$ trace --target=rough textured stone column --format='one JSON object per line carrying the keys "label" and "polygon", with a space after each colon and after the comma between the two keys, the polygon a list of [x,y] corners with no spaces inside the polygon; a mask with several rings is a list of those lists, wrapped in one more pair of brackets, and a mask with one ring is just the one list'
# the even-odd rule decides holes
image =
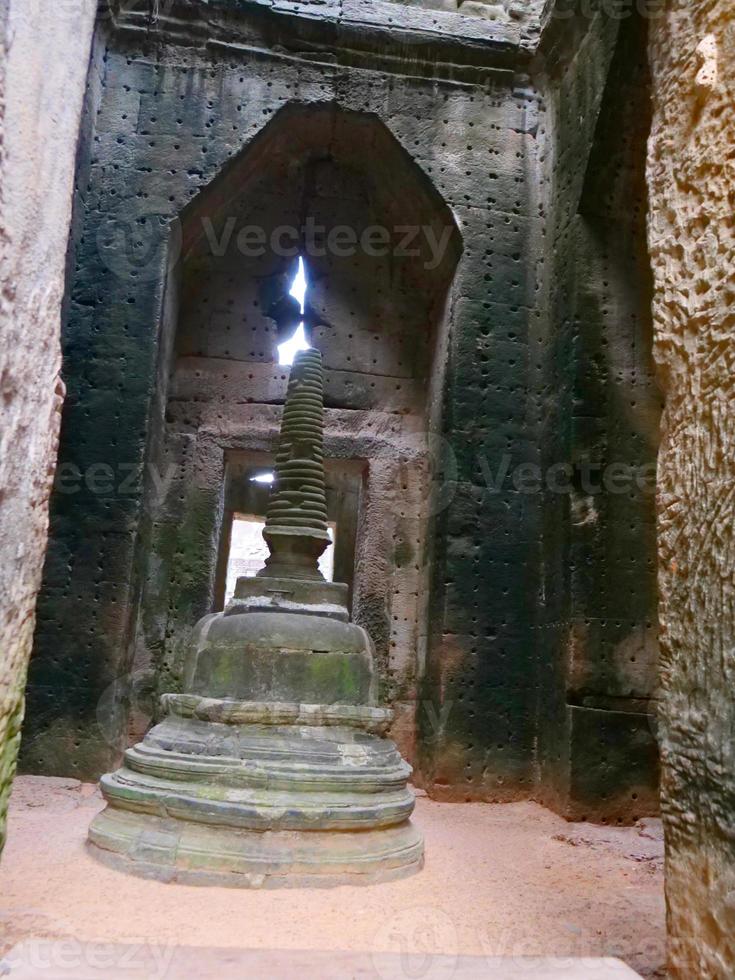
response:
{"label": "rough textured stone column", "polygon": [[663,806],[667,843],[667,893],[672,974],[678,977],[732,977],[735,972],[735,690],[734,492],[735,447],[735,310],[733,214],[735,123],[735,7],[730,0],[679,0],[668,5],[666,15],[652,20],[650,49],[653,77],[654,119],[649,162],[651,252],[655,276],[655,351],[666,400],[659,468],[659,576],[661,599],[663,714],[662,720]]}
{"label": "rough textured stone column", "polygon": [[0,0],[0,300],[0,691],[0,851],[4,842],[6,810],[19,742],[27,664],[33,636],[36,596],[40,584],[48,525],[48,500],[55,464],[63,387],[60,380],[60,314],[71,206],[75,154],[96,4],[95,0],[50,4],[45,0]]}

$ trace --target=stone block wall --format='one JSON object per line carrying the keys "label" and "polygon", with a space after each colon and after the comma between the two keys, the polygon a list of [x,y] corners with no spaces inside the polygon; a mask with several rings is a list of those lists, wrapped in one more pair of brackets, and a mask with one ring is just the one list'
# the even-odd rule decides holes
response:
{"label": "stone block wall", "polygon": [[[547,589],[549,638],[561,644],[555,696],[564,703],[565,728],[542,747],[542,764],[555,775],[554,792],[566,786],[559,808],[570,818],[631,820],[655,810],[659,796],[656,756],[657,632],[654,493],[660,398],[653,374],[650,271],[645,239],[645,151],[650,122],[650,89],[646,53],[647,23],[632,16],[621,22],[603,20],[584,40],[560,83],[557,124],[563,137],[554,170],[556,226],[551,241],[558,330],[554,368],[562,415],[550,414],[549,439],[558,460],[568,458],[572,468],[572,493],[549,500],[546,511],[569,529],[553,574],[565,587]],[[573,118],[585,119],[585,127],[572,127]],[[554,732],[550,717],[545,730]]]}
{"label": "stone block wall", "polygon": [[[447,227],[454,247],[433,267],[425,246],[409,261],[313,260],[313,325],[327,362],[327,455],[364,466],[355,549],[352,613],[376,638],[383,696],[399,710],[395,735],[431,794],[443,799],[544,799],[568,814],[627,820],[652,808],[650,797],[631,809],[631,794],[655,782],[655,750],[637,728],[651,694],[648,674],[640,689],[601,667],[607,651],[635,646],[650,610],[646,503],[631,501],[631,511],[597,503],[596,551],[578,538],[584,521],[574,485],[553,493],[543,478],[551,466],[572,467],[587,418],[580,399],[588,361],[597,365],[607,459],[651,457],[656,446],[639,447],[637,414],[624,406],[635,372],[646,370],[644,286],[627,282],[640,226],[627,222],[595,251],[585,244],[608,215],[583,214],[592,149],[620,127],[616,98],[600,116],[619,25],[604,18],[546,21],[539,16],[482,18],[416,5],[372,3],[254,5],[171,0],[153,21],[135,4],[119,4],[99,29],[88,98],[90,119],[76,202],[75,255],[64,354],[69,390],[50,550],[29,697],[25,765],[36,770],[94,776],[111,765],[126,742],[137,678],[149,694],[176,686],[189,628],[216,600],[228,453],[272,452],[287,375],[274,364],[280,302],[293,260],[253,264],[212,248],[205,226],[220,243],[230,217],[271,228],[303,217],[304,201],[329,224]],[[597,592],[573,599],[574,547],[600,569],[623,546],[626,570],[599,576]],[[601,626],[617,579],[648,597],[618,625]],[[588,756],[592,736],[610,746],[610,762]],[[620,356],[604,361],[606,330]],[[600,282],[606,260],[616,275]]]}
{"label": "stone block wall", "polygon": [[733,846],[733,796],[735,789],[735,711],[732,680],[735,620],[733,500],[735,417],[733,357],[735,238],[733,234],[733,147],[735,143],[735,11],[729,2],[673,3],[651,26],[650,50],[655,103],[648,170],[651,201],[649,235],[654,274],[655,354],[665,398],[658,483],[659,572],[662,660],[662,804],[667,846],[666,880],[671,972],[674,977],[730,978],[735,970],[735,852]]}

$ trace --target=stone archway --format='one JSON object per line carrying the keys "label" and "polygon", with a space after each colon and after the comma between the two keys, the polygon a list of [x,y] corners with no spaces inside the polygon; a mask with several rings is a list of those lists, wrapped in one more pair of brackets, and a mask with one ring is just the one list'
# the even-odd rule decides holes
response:
{"label": "stone archway", "polygon": [[427,178],[376,115],[344,110],[334,103],[286,106],[181,215],[182,255],[171,275],[164,321],[170,362],[160,376],[169,378],[165,412],[152,445],[160,447],[154,468],[171,476],[165,497],[149,486],[152,535],[144,543],[146,572],[136,644],[141,669],[154,672],[153,687],[167,689],[176,684],[190,626],[217,601],[217,567],[236,499],[242,499],[248,468],[269,461],[289,370],[277,365],[276,348],[290,322],[286,299],[297,255],[304,255],[310,282],[308,316],[313,337],[325,360],[326,446],[335,483],[359,500],[350,518],[353,614],[375,639],[385,698],[398,707],[401,748],[412,755],[418,664],[427,635],[428,518],[430,509],[430,431],[438,427],[440,375],[446,361],[448,292],[462,246],[453,215]]}

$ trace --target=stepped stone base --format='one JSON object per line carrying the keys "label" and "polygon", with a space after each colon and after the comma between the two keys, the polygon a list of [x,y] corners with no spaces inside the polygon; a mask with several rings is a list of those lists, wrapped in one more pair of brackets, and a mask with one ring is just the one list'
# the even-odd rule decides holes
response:
{"label": "stepped stone base", "polygon": [[423,840],[410,821],[393,828],[375,831],[348,832],[250,831],[187,822],[107,808],[94,822],[89,835],[89,848],[95,856],[116,869],[166,882],[253,888],[270,887],[320,887],[344,884],[370,884],[402,878],[419,871],[423,865]]}
{"label": "stepped stone base", "polygon": [[109,806],[93,820],[88,842],[94,856],[123,870],[164,881],[257,887],[374,883],[418,872],[423,864],[423,839],[409,820],[415,801],[407,782],[412,770],[382,732],[390,720],[390,711],[373,706],[246,702],[170,694],[163,699],[169,716],[126,754],[123,768],[102,778],[101,787]]}

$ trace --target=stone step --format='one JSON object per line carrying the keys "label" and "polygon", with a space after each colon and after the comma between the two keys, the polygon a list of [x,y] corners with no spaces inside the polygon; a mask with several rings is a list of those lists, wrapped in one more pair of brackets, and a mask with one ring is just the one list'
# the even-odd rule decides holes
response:
{"label": "stone step", "polygon": [[161,780],[180,780],[191,783],[203,782],[210,779],[220,787],[237,787],[245,789],[311,793],[328,792],[367,794],[404,789],[413,770],[396,755],[379,766],[380,759],[362,759],[356,756],[348,765],[330,765],[324,762],[295,758],[236,758],[224,756],[192,755],[155,751],[145,742],[125,752],[125,766],[128,770]]}
{"label": "stone step", "polygon": [[413,792],[407,788],[372,794],[351,793],[332,788],[331,792],[281,792],[264,789],[243,789],[219,785],[215,782],[186,782],[182,780],[162,780],[123,768],[100,779],[103,796],[111,806],[186,820],[260,831],[273,830],[360,830],[395,825],[408,818],[413,810],[415,802]]}
{"label": "stone step", "polygon": [[242,980],[243,976],[272,980],[343,980],[399,980],[419,976],[432,980],[578,980],[635,980],[639,975],[616,959],[501,958],[435,955],[430,954],[352,953],[334,951],[250,950],[183,947],[161,944],[124,945],[83,943],[73,939],[53,940],[31,939],[15,947],[5,958],[12,980],[177,980]]}
{"label": "stone step", "polygon": [[416,873],[423,865],[423,839],[408,819],[399,825],[372,830],[348,831],[256,831],[194,821],[169,819],[149,813],[108,807],[93,820],[89,833],[90,851],[96,858],[117,869],[160,881],[245,888],[298,887],[322,887],[340,884],[359,885],[391,880]]}

